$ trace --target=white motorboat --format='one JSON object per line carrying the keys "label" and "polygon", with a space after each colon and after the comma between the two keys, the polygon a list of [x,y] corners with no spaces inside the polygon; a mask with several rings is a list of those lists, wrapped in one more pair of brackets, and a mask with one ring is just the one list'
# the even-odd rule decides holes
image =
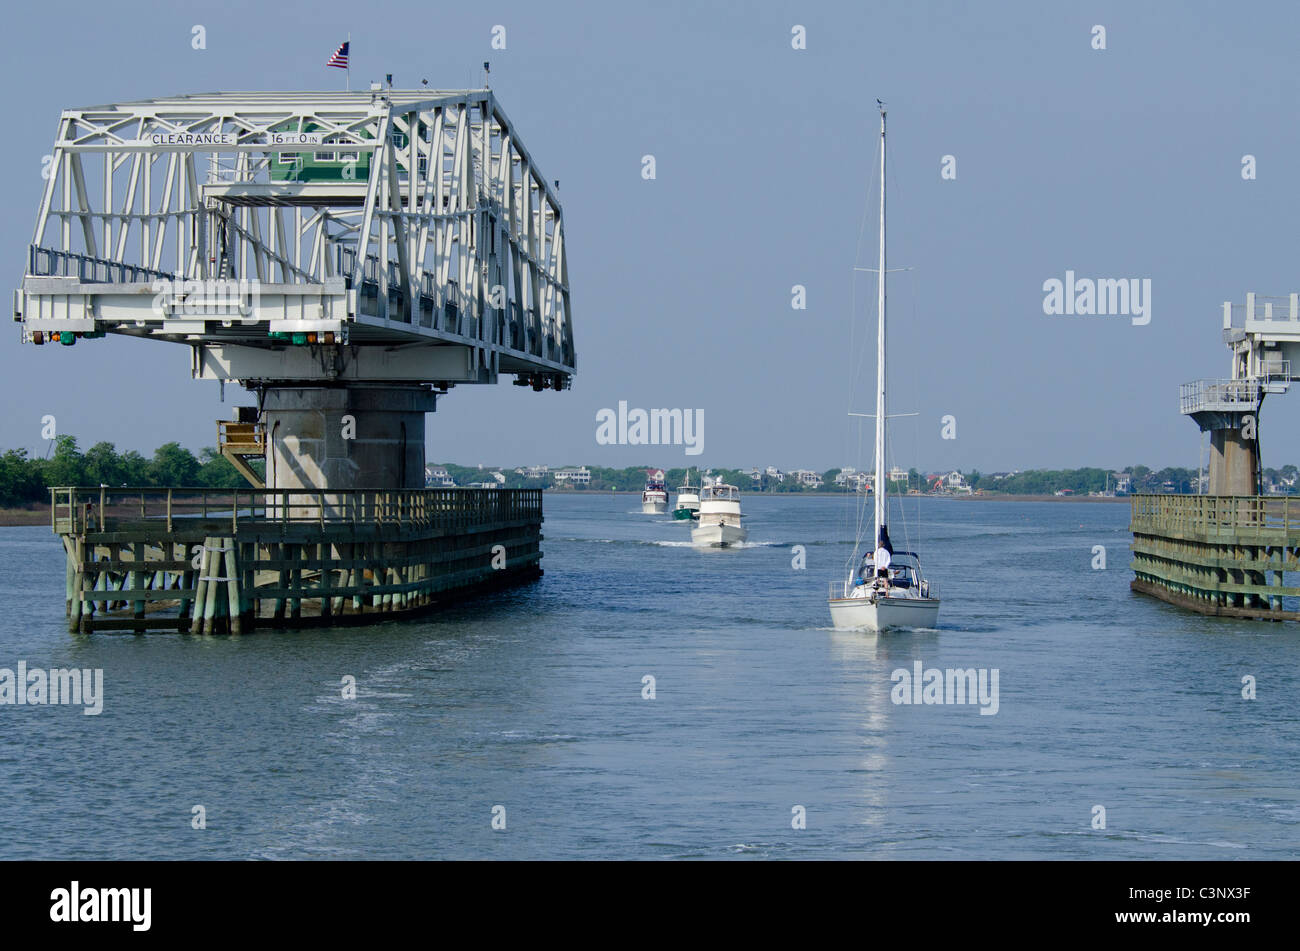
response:
{"label": "white motorboat", "polygon": [[827,603],[835,629],[860,629],[875,631],[903,628],[931,628],[936,626],[940,607],[938,586],[924,578],[919,558],[915,553],[894,551],[887,527],[887,503],[886,428],[888,417],[886,399],[886,225],[885,177],[886,163],[886,111],[881,106],[880,184],[880,226],[878,282],[877,383],[875,422],[875,469],[873,487],[873,540],[862,560],[857,562],[857,545],[850,561],[851,569],[843,582],[832,582]]}
{"label": "white motorboat", "polygon": [[715,483],[703,486],[700,492],[700,503],[698,519],[691,529],[692,544],[698,547],[731,547],[745,541],[748,533],[741,523],[742,518],[739,489],[735,486],[723,483]]}
{"label": "white motorboat", "polygon": [[685,480],[685,484],[677,488],[677,495],[673,510],[674,519],[680,520],[697,519],[700,507],[700,499],[699,488],[690,484],[690,474],[688,470]]}
{"label": "white motorboat", "polygon": [[642,514],[666,514],[668,504],[668,495],[662,470],[647,470],[647,480],[643,491],[642,508]]}

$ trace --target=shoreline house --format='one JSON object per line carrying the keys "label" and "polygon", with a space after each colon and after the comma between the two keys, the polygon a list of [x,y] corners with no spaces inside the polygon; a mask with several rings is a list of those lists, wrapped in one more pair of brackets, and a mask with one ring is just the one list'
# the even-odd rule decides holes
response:
{"label": "shoreline house", "polygon": [[872,481],[872,477],[870,473],[858,471],[853,467],[845,467],[838,472],[833,480],[835,485],[846,488],[851,488],[857,492],[865,491]]}
{"label": "shoreline house", "polygon": [[584,466],[573,468],[556,469],[551,475],[556,485],[564,483],[575,485],[589,485],[591,481],[591,472]]}
{"label": "shoreline house", "polygon": [[799,486],[816,488],[823,485],[823,479],[821,474],[812,470],[797,469],[787,473]]}
{"label": "shoreline house", "polygon": [[480,489],[496,489],[503,488],[507,480],[505,475],[499,471],[493,471],[489,473],[489,480],[478,482],[468,484],[467,488]]}
{"label": "shoreline house", "polygon": [[534,466],[518,467],[513,471],[517,474],[528,480],[544,480],[548,478],[549,470],[548,466],[543,465],[541,466]]}
{"label": "shoreline house", "polygon": [[737,470],[749,477],[755,488],[760,488],[766,485],[785,483],[786,473],[773,466],[768,466],[764,469],[754,467],[749,470]]}
{"label": "shoreline house", "polygon": [[929,486],[929,491],[947,494],[971,494],[973,490],[960,471],[954,470],[945,474],[935,473],[927,474],[925,478]]}
{"label": "shoreline house", "polygon": [[425,488],[448,487],[455,487],[456,483],[444,465],[425,465]]}

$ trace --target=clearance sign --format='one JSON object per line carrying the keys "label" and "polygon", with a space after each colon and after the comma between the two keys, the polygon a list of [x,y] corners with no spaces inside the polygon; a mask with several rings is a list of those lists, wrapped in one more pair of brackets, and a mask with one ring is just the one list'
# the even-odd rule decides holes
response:
{"label": "clearance sign", "polygon": [[241,144],[238,133],[224,132],[153,132],[142,139],[123,143],[124,147],[176,149],[193,149],[197,150],[247,145],[290,146],[321,145],[325,134],[318,132],[290,132],[268,132],[258,140],[246,140]]}
{"label": "clearance sign", "polygon": [[237,144],[237,137],[236,133],[210,132],[200,133],[188,132],[156,132],[150,134],[138,144],[158,147],[177,146],[185,147],[202,146],[232,146]]}

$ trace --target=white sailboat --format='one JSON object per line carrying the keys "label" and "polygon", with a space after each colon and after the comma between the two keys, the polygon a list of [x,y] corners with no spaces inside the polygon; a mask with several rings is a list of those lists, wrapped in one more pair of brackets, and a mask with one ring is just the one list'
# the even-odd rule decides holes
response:
{"label": "white sailboat", "polygon": [[[875,419],[875,468],[873,488],[873,541],[860,563],[851,568],[843,582],[832,582],[828,603],[833,625],[837,629],[859,629],[874,631],[903,628],[931,628],[936,626],[940,605],[938,587],[924,577],[918,556],[913,552],[894,551],[887,527],[887,470],[885,456],[887,415],[886,394],[886,204],[885,196],[886,146],[886,111],[881,106],[880,223],[878,289],[877,392]],[[856,546],[850,566],[858,559]]]}

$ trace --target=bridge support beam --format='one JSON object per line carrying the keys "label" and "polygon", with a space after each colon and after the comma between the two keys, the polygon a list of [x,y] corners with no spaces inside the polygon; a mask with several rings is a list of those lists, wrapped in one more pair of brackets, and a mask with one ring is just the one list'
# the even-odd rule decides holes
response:
{"label": "bridge support beam", "polygon": [[1209,494],[1216,496],[1254,496],[1259,490],[1259,457],[1257,440],[1242,436],[1242,427],[1211,430],[1211,441],[1209,475]]}
{"label": "bridge support beam", "polygon": [[267,489],[402,489],[423,487],[425,414],[435,410],[436,394],[421,386],[390,386],[344,385],[328,387],[269,387],[263,390],[262,414],[267,444]]}
{"label": "bridge support beam", "polygon": [[1252,401],[1239,401],[1240,408],[1228,409],[1221,406],[1213,408],[1194,408],[1185,411],[1197,424],[1202,432],[1209,432],[1211,439],[1208,494],[1215,496],[1255,496],[1259,491],[1260,462],[1257,435],[1260,402],[1257,395]]}

